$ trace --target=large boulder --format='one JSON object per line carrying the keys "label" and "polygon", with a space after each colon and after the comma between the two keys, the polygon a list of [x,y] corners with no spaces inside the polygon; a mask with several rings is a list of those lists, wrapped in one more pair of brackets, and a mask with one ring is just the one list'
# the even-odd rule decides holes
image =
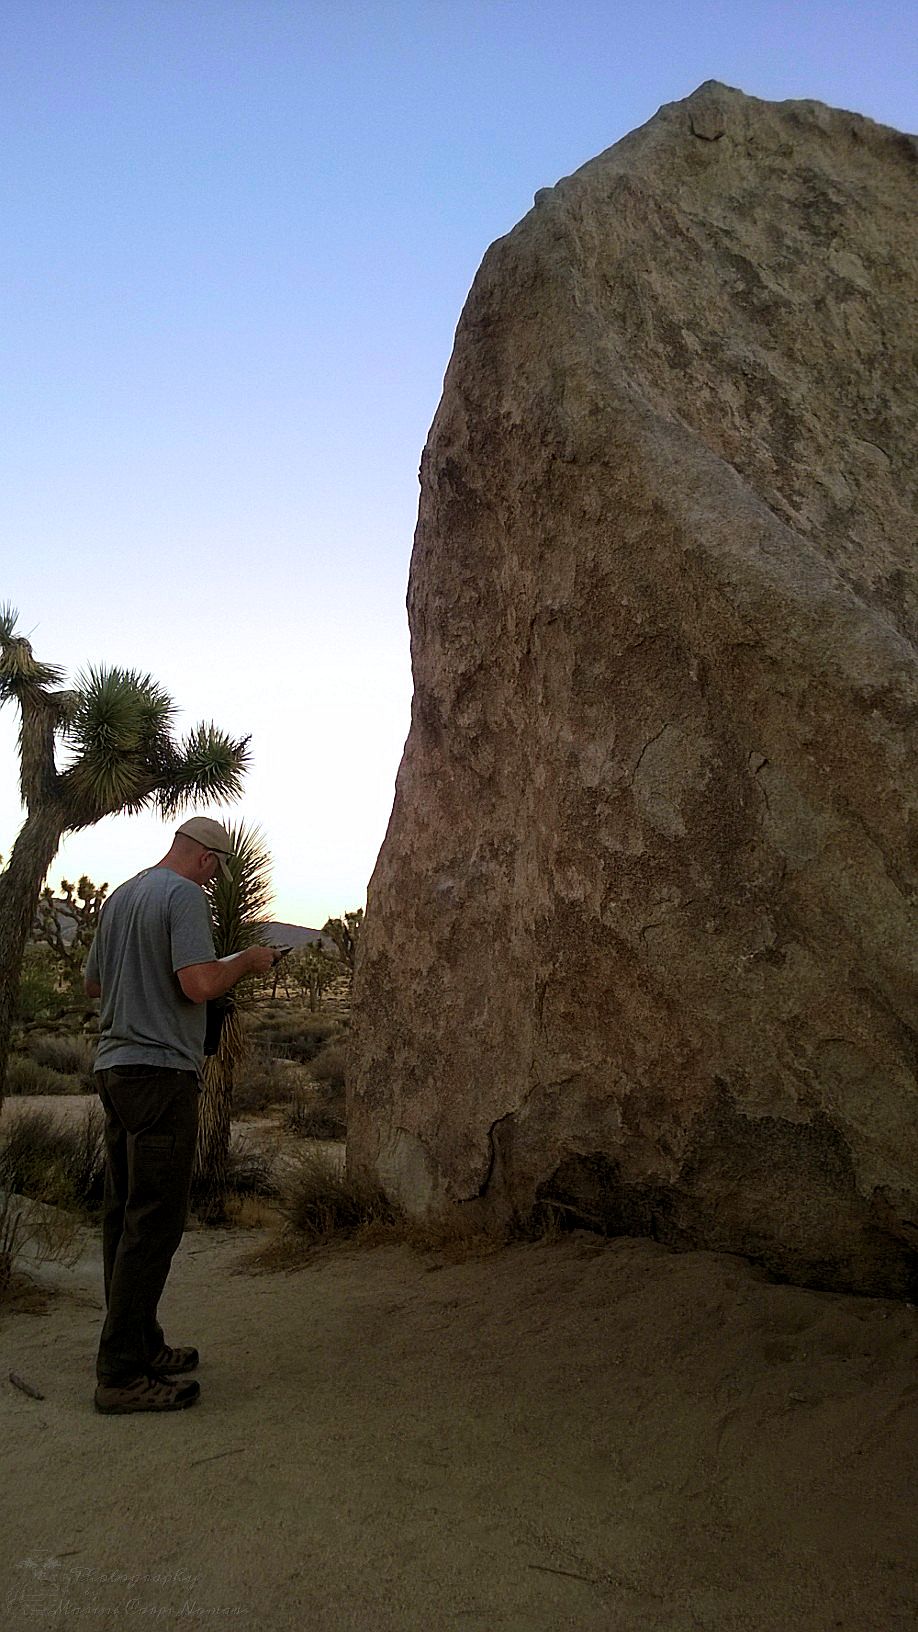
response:
{"label": "large boulder", "polygon": [[371,885],[355,1007],[348,1155],[418,1214],[452,1208],[524,1218],[537,1206],[572,1222],[748,1255],[780,1275],[819,1286],[901,1294],[914,1284],[918,1245],[916,635],[914,516],[917,154],[913,138],[815,102],[766,103],[709,83],[552,188],[485,258],[465,308],[421,472],[422,490],[409,593],[416,696],[389,829]]}

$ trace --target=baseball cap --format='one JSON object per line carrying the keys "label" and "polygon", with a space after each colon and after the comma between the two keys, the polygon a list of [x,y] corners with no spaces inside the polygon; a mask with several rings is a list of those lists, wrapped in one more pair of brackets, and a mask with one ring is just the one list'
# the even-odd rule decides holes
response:
{"label": "baseball cap", "polygon": [[226,859],[234,853],[230,836],[223,826],[215,820],[205,817],[191,817],[176,829],[176,833],[190,838],[216,854],[223,874],[228,879],[232,878]]}

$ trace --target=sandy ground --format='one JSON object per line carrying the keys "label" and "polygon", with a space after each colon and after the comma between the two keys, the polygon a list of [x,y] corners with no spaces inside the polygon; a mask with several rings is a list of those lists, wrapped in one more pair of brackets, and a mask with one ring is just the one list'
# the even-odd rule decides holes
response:
{"label": "sandy ground", "polygon": [[[918,1313],[904,1305],[775,1286],[739,1259],[577,1234],[460,1263],[401,1247],[327,1252],[296,1271],[254,1274],[245,1260],[265,1233],[189,1231],[178,1254],[162,1308],[168,1339],[201,1347],[201,1404],[166,1417],[102,1418],[92,1410],[93,1362],[103,1303],[97,1241],[86,1231],[78,1262],[32,1270],[51,1294],[42,1310],[16,1299],[0,1310],[0,1418],[4,1460],[0,1511],[0,1621],[6,1632],[38,1628],[238,1627],[253,1632],[451,1632],[473,1627],[505,1632],[897,1632],[918,1625]],[[35,1401],[7,1381],[11,1368],[46,1396]]]}

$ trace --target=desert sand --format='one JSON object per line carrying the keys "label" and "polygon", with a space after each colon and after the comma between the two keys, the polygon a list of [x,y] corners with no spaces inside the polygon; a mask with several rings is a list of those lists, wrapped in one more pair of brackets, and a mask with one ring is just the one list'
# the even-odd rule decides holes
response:
{"label": "desert sand", "polygon": [[[95,1233],[84,1230],[78,1262],[32,1268],[46,1296],[18,1295],[0,1310],[0,1410],[4,1455],[0,1571],[3,1628],[244,1628],[248,1632],[433,1632],[480,1628],[504,1632],[894,1632],[915,1625],[917,1600],[918,1314],[905,1304],[779,1286],[739,1258],[577,1233],[461,1261],[400,1246],[324,1250],[296,1270],[255,1271],[250,1258],[270,1232],[191,1230],[185,1235],[162,1306],[168,1340],[200,1345],[202,1399],[194,1409],[168,1416],[102,1418],[92,1410],[93,1361],[102,1308],[101,1264]],[[8,1381],[10,1369],[45,1396],[33,1399]]]}

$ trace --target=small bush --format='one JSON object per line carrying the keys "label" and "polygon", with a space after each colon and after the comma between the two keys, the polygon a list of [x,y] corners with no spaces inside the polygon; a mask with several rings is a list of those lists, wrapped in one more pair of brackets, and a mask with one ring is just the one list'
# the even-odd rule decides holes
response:
{"label": "small bush", "polygon": [[95,1039],[76,1033],[34,1034],[28,1038],[25,1046],[29,1055],[37,1064],[59,1073],[91,1078],[96,1048]]}
{"label": "small bush", "polygon": [[6,1094],[13,1096],[58,1095],[83,1091],[84,1084],[81,1079],[58,1072],[24,1054],[12,1054],[8,1060],[6,1083]]}
{"label": "small bush", "polygon": [[278,1061],[259,1047],[251,1051],[239,1065],[232,1095],[232,1110],[234,1115],[257,1114],[282,1101],[288,1092],[289,1080],[283,1064]]}
{"label": "small bush", "polygon": [[306,1015],[283,1017],[273,1016],[268,1020],[259,1020],[253,1028],[259,1050],[272,1056],[306,1064],[316,1058],[323,1046],[339,1029],[339,1023],[335,1020],[317,1015]]}
{"label": "small bush", "polygon": [[25,949],[20,975],[16,1011],[18,1020],[28,1022],[55,1018],[67,1005],[67,999],[58,990],[56,966],[50,948],[30,942]]}
{"label": "small bush", "polygon": [[344,1090],[346,1080],[347,1049],[343,1041],[333,1040],[325,1045],[312,1064],[312,1074],[316,1081],[325,1085],[330,1089]]}
{"label": "small bush", "polygon": [[357,1175],[349,1175],[343,1166],[326,1152],[313,1149],[303,1153],[284,1184],[278,1206],[290,1229],[307,1242],[319,1242],[335,1236],[351,1235],[374,1224],[394,1224],[398,1216],[397,1210],[374,1181]]}
{"label": "small bush", "polygon": [[343,1097],[321,1093],[297,1091],[292,1097],[283,1114],[283,1124],[286,1130],[298,1137],[316,1140],[340,1141],[346,1137],[345,1105]]}
{"label": "small bush", "polygon": [[47,1112],[39,1111],[18,1114],[4,1131],[0,1145],[0,1186],[53,1205],[69,1208],[93,1206],[101,1201],[104,1185],[104,1121],[100,1106],[93,1106],[89,1114],[75,1125],[65,1124]]}

